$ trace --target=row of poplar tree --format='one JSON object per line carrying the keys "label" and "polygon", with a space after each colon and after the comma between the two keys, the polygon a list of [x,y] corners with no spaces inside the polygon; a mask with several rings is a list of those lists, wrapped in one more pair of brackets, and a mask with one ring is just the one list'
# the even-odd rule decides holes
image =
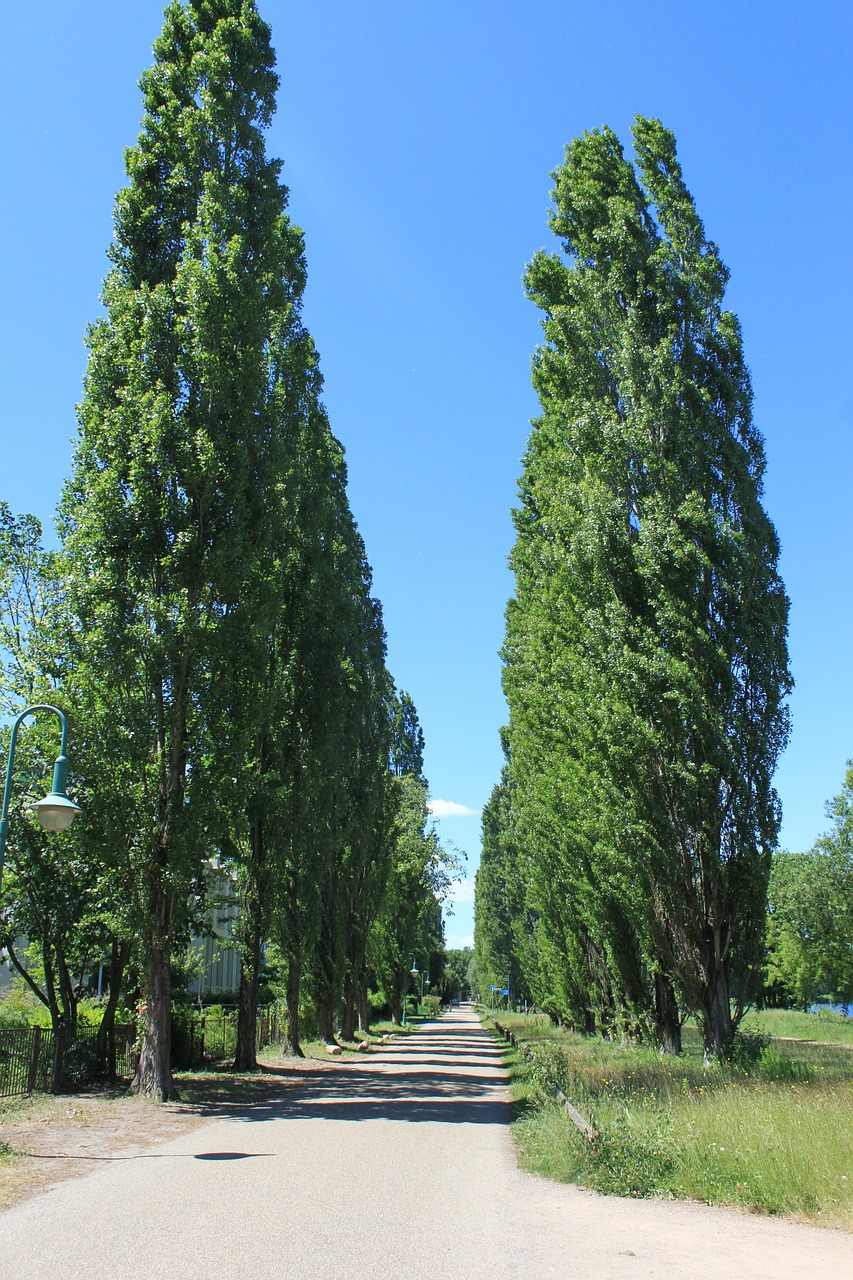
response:
{"label": "row of poplar tree", "polygon": [[[67,1038],[73,1027],[79,970],[111,950],[110,1018],[127,964],[137,952],[142,969],[141,1050],[135,1088],[164,1099],[174,1093],[170,1067],[171,969],[207,899],[210,857],[236,872],[241,970],[237,1066],[252,1067],[263,944],[274,941],[286,967],[290,1038],[298,1048],[300,999],[307,987],[326,1038],[366,1025],[368,980],[398,1009],[414,950],[440,948],[445,861],[428,817],[420,728],[411,699],[398,693],[386,668],[384,631],[365,551],[348,505],[343,451],[323,411],[317,353],[300,317],[306,270],[302,233],[289,219],[279,162],[266,157],[264,140],[278,84],[269,32],[251,0],[184,0],[169,5],[150,69],[141,78],[145,114],[137,144],[126,153],[128,183],[118,195],[102,315],[88,330],[89,357],[73,464],[58,510],[59,551],[43,551],[37,521],[1,511],[4,697],[8,706],[56,700],[72,712],[72,777],[83,813],[57,852],[20,811],[13,820],[4,886],[3,943],[22,975],[51,1005],[55,1027]],[[37,723],[23,737],[20,772],[38,774],[50,758],[53,725]],[[38,953],[37,973],[15,953],[15,937],[24,935]]]}
{"label": "row of poplar tree", "polygon": [[582,1030],[653,1039],[668,1051],[679,1051],[684,1017],[697,1016],[708,1054],[722,1056],[761,975],[769,871],[781,814],[771,778],[788,733],[787,598],[777,570],[778,539],[762,505],[763,441],[752,420],[752,395],[737,318],[722,306],[728,274],[685,186],[673,136],[656,121],[638,117],[633,131],[634,163],[606,127],[571,142],[555,178],[550,224],[563,252],[537,252],[526,272],[526,291],[543,313],[544,341],[534,356],[533,375],[541,406],[523,462],[503,660],[510,721],[504,733],[505,769],[484,813],[484,847],[476,888],[475,954],[482,987],[494,982]]}

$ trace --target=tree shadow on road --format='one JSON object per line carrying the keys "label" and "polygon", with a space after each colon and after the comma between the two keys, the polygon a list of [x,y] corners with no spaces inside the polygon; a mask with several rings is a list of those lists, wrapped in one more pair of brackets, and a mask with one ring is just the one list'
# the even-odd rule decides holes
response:
{"label": "tree shadow on road", "polygon": [[186,1100],[179,1107],[209,1117],[258,1121],[281,1119],[383,1120],[413,1122],[506,1124],[511,1118],[510,1104],[502,1095],[504,1081],[493,1072],[500,1063],[500,1055],[486,1052],[481,1041],[471,1043],[478,1055],[457,1052],[444,1054],[424,1045],[422,1053],[414,1054],[409,1044],[403,1052],[378,1055],[371,1060],[336,1065],[308,1062],[280,1068],[266,1066],[259,1075],[210,1078],[181,1085]]}

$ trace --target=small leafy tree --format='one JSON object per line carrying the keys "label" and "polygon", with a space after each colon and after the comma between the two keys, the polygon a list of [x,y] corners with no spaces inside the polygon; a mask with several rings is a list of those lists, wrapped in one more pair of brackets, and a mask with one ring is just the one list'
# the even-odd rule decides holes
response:
{"label": "small leafy tree", "polygon": [[817,840],[812,849],[804,853],[777,852],[774,856],[768,891],[767,980],[793,1002],[806,1007],[821,995],[845,1003],[853,1002],[853,761],[848,763],[843,789],[825,808],[833,826]]}

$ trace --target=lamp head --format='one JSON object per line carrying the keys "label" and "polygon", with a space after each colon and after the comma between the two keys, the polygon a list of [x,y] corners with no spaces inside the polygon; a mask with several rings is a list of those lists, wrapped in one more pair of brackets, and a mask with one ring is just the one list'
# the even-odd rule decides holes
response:
{"label": "lamp head", "polygon": [[42,827],[49,832],[59,832],[65,830],[82,810],[67,797],[63,792],[53,791],[32,806]]}

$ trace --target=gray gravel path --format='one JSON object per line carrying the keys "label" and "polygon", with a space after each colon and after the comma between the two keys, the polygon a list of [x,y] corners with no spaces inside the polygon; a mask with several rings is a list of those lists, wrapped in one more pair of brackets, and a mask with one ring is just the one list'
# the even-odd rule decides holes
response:
{"label": "gray gravel path", "polygon": [[0,1216],[0,1280],[111,1280],[115,1277],[188,1280],[265,1278],[296,1280],[349,1276],[373,1280],[500,1280],[551,1275],[573,1280],[670,1280],[722,1273],[743,1280],[853,1280],[853,1236],[681,1203],[615,1200],[544,1182],[516,1169],[508,1125],[509,1109],[498,1053],[471,1012],[462,1009],[364,1061],[308,1065],[302,1079],[249,1106],[222,1106],[222,1116],[144,1155],[105,1160],[91,1176],[68,1181]]}

